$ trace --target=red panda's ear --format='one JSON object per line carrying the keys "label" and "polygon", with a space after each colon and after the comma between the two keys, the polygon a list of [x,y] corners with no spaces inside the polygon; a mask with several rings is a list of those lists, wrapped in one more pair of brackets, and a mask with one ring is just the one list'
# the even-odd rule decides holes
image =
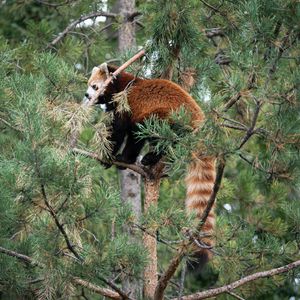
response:
{"label": "red panda's ear", "polygon": [[98,66],[99,72],[100,72],[106,75],[106,78],[110,77],[109,76],[109,72],[107,63],[102,63],[102,64]]}
{"label": "red panda's ear", "polygon": [[99,67],[94,67],[92,70],[92,74],[95,74],[99,72],[100,71]]}

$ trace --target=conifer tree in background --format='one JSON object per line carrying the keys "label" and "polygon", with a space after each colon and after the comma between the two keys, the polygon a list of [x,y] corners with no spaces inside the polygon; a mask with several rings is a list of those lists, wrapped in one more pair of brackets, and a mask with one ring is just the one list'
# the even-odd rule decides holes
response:
{"label": "conifer tree in background", "polygon": [[[124,280],[142,280],[144,268],[149,261],[149,254],[139,242],[129,237],[123,227],[134,229],[138,238],[144,234],[157,232],[159,282],[154,298],[204,299],[214,295],[219,299],[295,299],[299,296],[299,238],[300,222],[299,187],[299,74],[299,26],[300,4],[293,0],[256,0],[232,1],[165,0],[137,1],[136,10],[126,19],[138,26],[136,45],[146,47],[145,76],[169,78],[183,86],[192,86],[191,93],[205,112],[206,120],[197,134],[181,125],[173,131],[166,122],[150,119],[140,129],[140,136],[155,136],[158,141],[157,149],[164,149],[168,177],[162,180],[158,206],[151,206],[138,221],[130,206],[121,203],[116,169],[105,170],[97,160],[70,152],[69,142],[75,127],[81,131],[76,146],[102,158],[109,150],[107,124],[109,117],[95,108],[86,111],[80,107],[89,71],[96,65],[107,60],[123,61],[118,52],[116,36],[110,33],[122,27],[123,18],[111,10],[115,1],[36,1],[2,1],[0,5],[0,143],[1,147],[0,162],[0,299],[98,299],[100,294],[113,299],[133,299],[122,287]],[[195,217],[185,215],[183,177],[192,151],[200,146],[204,154],[217,155],[219,175],[215,187],[217,194],[217,225],[213,260],[199,272],[189,247],[181,246],[191,243],[189,232],[195,230]],[[177,124],[185,124],[189,117],[183,110],[174,115]],[[105,17],[111,21],[105,23],[98,17]],[[134,64],[130,71],[137,72]],[[242,278],[240,282],[228,285]]]}

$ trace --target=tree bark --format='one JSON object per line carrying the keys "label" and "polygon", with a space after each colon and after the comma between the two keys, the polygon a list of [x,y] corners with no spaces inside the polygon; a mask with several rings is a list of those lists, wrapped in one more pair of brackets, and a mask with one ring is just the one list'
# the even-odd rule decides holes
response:
{"label": "tree bark", "polygon": [[[143,239],[143,243],[149,254],[149,260],[148,264],[145,268],[144,273],[144,291],[143,291],[145,299],[154,299],[155,290],[158,282],[157,261],[157,247],[156,232],[152,232],[148,229],[147,232],[144,232]],[[157,205],[159,194],[161,178],[163,173],[164,167],[165,166],[163,162],[159,162],[151,168],[151,176],[145,177],[144,182],[145,197],[144,202],[144,212],[147,212],[151,205]]]}
{"label": "tree bark", "polygon": [[134,14],[135,8],[135,0],[119,0],[119,14],[122,20],[122,24],[119,26],[118,35],[118,47],[120,52],[123,52],[128,50],[136,46],[135,29],[136,25],[135,24],[132,20],[128,20],[128,16],[132,15],[133,12]]}
{"label": "tree bark", "polygon": [[[153,299],[156,286],[157,286],[157,249],[156,232],[149,232],[155,236],[152,236],[145,232],[143,236],[143,241],[144,245],[148,252],[149,256],[149,262],[144,271],[144,297],[147,299]],[[146,178],[144,182],[145,197],[144,202],[144,211],[147,211],[151,205],[157,205],[159,195],[160,179],[148,179]]]}
{"label": "tree bark", "polygon": [[[140,219],[141,213],[141,175],[129,169],[119,171],[120,177],[121,199],[124,204],[128,203],[131,205],[137,221]],[[119,0],[118,7],[119,5],[119,14],[121,18],[122,22],[119,27],[118,34],[118,48],[121,53],[136,47],[136,43],[135,32],[135,25],[132,20],[128,20],[128,16],[132,14],[135,10],[135,0]],[[126,291],[130,291],[132,297],[138,298],[141,294],[141,290],[140,285],[138,281],[134,281],[126,278],[123,283],[123,287]],[[128,232],[134,240],[134,233],[129,230],[128,228],[124,228],[125,232]]]}

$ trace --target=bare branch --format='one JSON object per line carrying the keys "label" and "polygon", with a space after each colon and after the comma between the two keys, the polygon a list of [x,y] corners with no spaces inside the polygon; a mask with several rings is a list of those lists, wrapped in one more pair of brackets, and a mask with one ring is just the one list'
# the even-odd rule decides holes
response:
{"label": "bare branch", "polygon": [[43,265],[35,261],[30,257],[26,255],[21,254],[11,250],[9,250],[0,246],[0,253],[6,254],[7,255],[16,258],[21,261],[25,263],[30,264],[34,266],[41,266]]}
{"label": "bare branch", "polygon": [[93,292],[94,292],[103,296],[107,297],[111,299],[119,300],[123,299],[120,295],[120,294],[111,290],[106,288],[102,288],[89,282],[82,279],[76,277],[71,280],[76,284],[86,288]]}
{"label": "bare branch", "polygon": [[86,20],[97,17],[102,16],[113,18],[116,18],[117,14],[107,12],[99,11],[100,12],[89,13],[91,14],[81,16],[81,17],[72,22],[60,33],[58,35],[53,41],[48,44],[46,48],[48,49],[52,48],[66,36],[75,26]]}
{"label": "bare branch", "polygon": [[217,13],[226,19],[227,21],[233,28],[238,29],[236,25],[228,18],[227,14],[221,11],[217,8],[215,7],[203,0],[200,0],[202,3],[216,13]]}
{"label": "bare branch", "polygon": [[[147,177],[148,175],[145,169],[142,168],[135,164],[129,164],[117,161],[112,161],[112,164],[117,165],[115,166],[125,167],[134,171],[137,173],[138,173],[144,177]],[[86,151],[81,149],[75,148],[74,148],[71,150],[75,153],[91,158],[101,163],[106,163],[100,159],[97,155],[97,154]]]}
{"label": "bare branch", "polygon": [[[209,298],[214,297],[223,293],[227,293],[249,282],[257,280],[257,279],[269,277],[280,274],[285,273],[300,266],[300,260],[296,261],[281,267],[272,269],[266,271],[258,272],[248,276],[242,278],[227,285],[217,288],[211,289],[186,296],[182,297],[182,300],[196,300],[205,299]],[[171,300],[175,300],[178,298],[175,298]]]}
{"label": "bare branch", "polygon": [[40,4],[55,8],[62,6],[67,5],[73,2],[75,1],[73,0],[65,0],[64,2],[60,3],[52,3],[45,1],[40,0],[36,0],[34,1]]}

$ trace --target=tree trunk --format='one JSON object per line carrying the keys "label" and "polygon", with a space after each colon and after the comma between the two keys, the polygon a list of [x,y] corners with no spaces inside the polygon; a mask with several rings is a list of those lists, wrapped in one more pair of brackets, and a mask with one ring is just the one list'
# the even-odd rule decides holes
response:
{"label": "tree trunk", "polygon": [[[147,299],[153,299],[155,291],[157,284],[157,249],[156,232],[150,232],[148,233],[144,233],[143,240],[144,245],[147,250],[149,254],[149,262],[144,271],[144,297]],[[157,205],[159,195],[160,179],[145,179],[144,184],[145,192],[144,209],[145,213],[151,205]]]}
{"label": "tree trunk", "polygon": [[[121,201],[125,204],[129,203],[132,207],[132,208],[137,220],[139,220],[141,215],[141,176],[132,170],[127,169],[120,172]],[[119,13],[122,19],[122,24],[120,24],[118,32],[118,48],[120,52],[124,52],[135,47],[136,46],[135,31],[135,24],[131,21],[127,21],[127,16],[131,14],[135,11],[135,0],[119,0]],[[134,281],[127,278],[124,280],[123,285],[124,290],[131,292],[131,296],[135,298],[140,298],[141,294],[141,290],[140,285],[138,281]],[[134,233],[130,232],[128,228],[123,229],[134,238]]]}
{"label": "tree trunk", "polygon": [[119,13],[122,19],[122,23],[119,27],[118,34],[118,47],[120,52],[123,52],[132,48],[136,46],[135,30],[135,26],[136,26],[134,22],[127,20],[127,17],[132,14],[135,10],[135,0],[119,0]]}

